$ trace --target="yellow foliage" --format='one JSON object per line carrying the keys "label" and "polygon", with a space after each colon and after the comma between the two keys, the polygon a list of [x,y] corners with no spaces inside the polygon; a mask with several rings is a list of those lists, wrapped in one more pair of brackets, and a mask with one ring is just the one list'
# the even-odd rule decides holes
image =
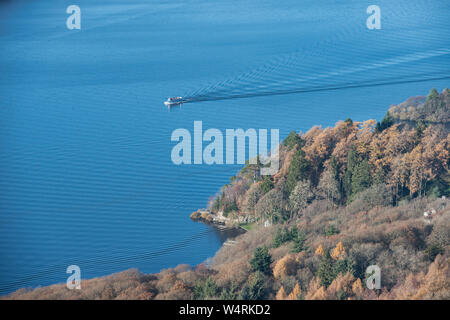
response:
{"label": "yellow foliage", "polygon": [[277,293],[275,298],[277,299],[275,300],[285,300],[287,299],[287,295],[286,294],[283,286],[281,286],[281,287]]}
{"label": "yellow foliage", "polygon": [[339,242],[334,249],[330,252],[332,258],[336,260],[344,258],[346,254],[345,251],[345,249],[342,243],[343,242]]}
{"label": "yellow foliage", "polygon": [[290,254],[287,254],[287,255],[280,259],[276,264],[273,270],[274,277],[279,279],[283,278],[289,275],[293,275],[296,271],[297,265],[297,263],[294,256]]}
{"label": "yellow foliage", "polygon": [[363,292],[363,290],[362,283],[360,278],[357,278],[355,282],[353,283],[352,288],[352,292],[357,296],[362,296]]}
{"label": "yellow foliage", "polygon": [[[320,278],[316,277],[314,277],[310,282],[308,286],[308,289],[305,295],[305,299],[308,300],[310,300],[314,298],[321,287],[320,282]],[[326,292],[323,292],[323,296],[325,293]]]}
{"label": "yellow foliage", "polygon": [[421,286],[417,292],[412,298],[422,300],[426,299],[439,300],[446,300],[450,299],[450,259],[442,256],[438,255],[435,260],[430,266],[426,275],[424,278]]}
{"label": "yellow foliage", "polygon": [[427,273],[421,272],[414,274],[409,274],[404,281],[390,292],[381,295],[380,299],[411,300],[450,300],[450,258],[445,258],[439,254],[433,263],[429,267]]}
{"label": "yellow foliage", "polygon": [[311,300],[326,300],[326,290],[324,286],[321,286],[318,290],[311,294],[309,298]]}
{"label": "yellow foliage", "polygon": [[374,130],[376,123],[376,121],[372,119],[359,123],[359,129],[357,134],[358,138],[356,145],[357,150],[359,154],[366,154],[369,152],[370,148],[370,142],[373,135]]}
{"label": "yellow foliage", "polygon": [[297,300],[301,292],[301,290],[299,285],[298,282],[292,291],[288,296],[288,300]]}
{"label": "yellow foliage", "polygon": [[273,175],[273,178],[275,182],[279,181],[280,178],[285,177],[288,173],[289,167],[292,160],[292,158],[296,150],[296,148],[293,150],[291,150],[285,154],[285,156],[284,160],[280,169],[277,173]]}
{"label": "yellow foliage", "polygon": [[336,279],[334,279],[327,289],[326,291],[327,297],[327,299],[336,299],[340,293],[345,293],[349,297],[352,293],[352,284],[353,284],[355,280],[354,276],[350,273],[346,273],[345,275],[340,274]]}
{"label": "yellow foliage", "polygon": [[323,256],[324,254],[324,250],[322,245],[319,245],[315,251],[315,254],[318,255]]}

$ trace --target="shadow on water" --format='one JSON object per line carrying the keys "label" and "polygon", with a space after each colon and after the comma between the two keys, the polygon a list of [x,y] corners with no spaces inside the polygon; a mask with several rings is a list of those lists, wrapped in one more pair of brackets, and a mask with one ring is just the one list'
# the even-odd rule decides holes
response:
{"label": "shadow on water", "polygon": [[[226,228],[219,225],[217,225],[209,224],[208,226],[212,232],[216,235],[222,245],[224,243],[228,240],[231,240],[247,232],[245,230],[241,228]],[[201,222],[195,222],[198,223],[203,223]]]}

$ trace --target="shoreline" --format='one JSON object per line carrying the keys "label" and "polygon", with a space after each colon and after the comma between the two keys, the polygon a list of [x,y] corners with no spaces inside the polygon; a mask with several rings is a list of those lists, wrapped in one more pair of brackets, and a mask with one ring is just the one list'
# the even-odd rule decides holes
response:
{"label": "shoreline", "polygon": [[216,215],[207,209],[198,209],[190,214],[190,219],[196,222],[201,222],[208,225],[222,226],[223,228],[232,229],[242,229],[246,231],[250,230],[242,226],[250,226],[256,222],[254,218],[249,216],[240,215],[236,218],[231,218],[224,215],[223,211],[219,211]]}
{"label": "shoreline", "polygon": [[[219,248],[214,252],[213,257],[220,250],[225,246],[233,245],[235,242],[235,238],[249,231],[241,225],[230,225],[220,221],[221,220],[212,220],[210,221],[202,218],[196,219],[191,219],[195,222],[202,223],[213,228],[217,235],[221,243]],[[59,285],[64,285],[64,283],[56,282],[46,285],[41,285],[20,287],[10,292],[0,294],[0,300],[6,299],[9,295],[14,293],[20,290],[27,289],[36,290],[34,289],[42,288]],[[111,274],[107,274],[90,278],[82,278],[81,281],[90,281],[95,279],[108,277],[115,274],[125,272],[129,269],[125,269]],[[168,268],[162,268],[158,272],[154,273],[144,273],[147,274],[156,274]],[[205,263],[209,257],[205,257],[200,264]],[[169,268],[175,268],[180,265],[183,265],[183,261],[175,266]],[[210,213],[211,216],[216,216],[214,215]],[[205,208],[200,210],[206,210]],[[191,266],[195,268],[195,265]]]}

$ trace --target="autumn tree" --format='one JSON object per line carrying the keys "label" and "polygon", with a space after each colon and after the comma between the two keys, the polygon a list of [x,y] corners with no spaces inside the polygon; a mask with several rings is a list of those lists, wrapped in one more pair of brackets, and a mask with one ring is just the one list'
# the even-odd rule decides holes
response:
{"label": "autumn tree", "polygon": [[295,300],[299,299],[301,295],[301,291],[300,287],[298,283],[296,283],[295,287],[293,289],[289,295],[288,295],[287,299],[290,300]]}
{"label": "autumn tree", "polygon": [[321,244],[316,248],[315,253],[316,255],[323,256],[325,252],[324,253],[324,249],[322,245]]}
{"label": "autumn tree", "polygon": [[282,219],[285,212],[283,194],[280,190],[276,189],[272,189],[259,200],[255,207],[255,213],[261,218],[270,218],[274,222]]}
{"label": "autumn tree", "polygon": [[246,192],[244,205],[246,210],[249,212],[254,214],[256,205],[261,197],[263,196],[263,190],[262,192],[260,183],[254,183],[254,185],[253,183],[247,192]]}
{"label": "autumn tree", "polygon": [[287,296],[288,297],[283,286],[281,286],[276,295],[275,299],[278,300],[287,300]]}
{"label": "autumn tree", "polygon": [[273,270],[274,277],[279,279],[283,279],[287,276],[295,274],[297,266],[297,263],[293,255],[289,254],[287,254],[277,262]]}
{"label": "autumn tree", "polygon": [[318,186],[318,189],[322,196],[329,200],[335,201],[339,201],[341,197],[337,165],[337,163],[334,157],[331,157],[330,161],[329,161],[321,175]]}
{"label": "autumn tree", "polygon": [[326,290],[325,286],[321,284],[321,282],[320,278],[316,277],[311,280],[309,284],[307,293],[305,297],[306,300],[325,300],[326,298]]}
{"label": "autumn tree", "polygon": [[310,165],[311,179],[314,185],[316,184],[319,176],[323,168],[324,163],[330,156],[338,138],[341,127],[345,126],[342,122],[338,124],[333,128],[318,129],[316,134],[310,134],[309,132],[305,135],[306,137],[310,136],[309,142],[307,142],[303,149],[305,151],[305,155]]}
{"label": "autumn tree", "polygon": [[358,125],[357,138],[355,142],[356,149],[358,154],[363,158],[367,157],[370,150],[370,143],[374,136],[374,132],[376,131],[376,121],[372,119],[361,122]]}
{"label": "autumn tree", "polygon": [[341,274],[336,277],[329,286],[326,291],[327,299],[331,299],[344,300],[353,295],[352,287],[355,281],[355,279],[353,275],[349,273]]}
{"label": "autumn tree", "polygon": [[299,181],[291,193],[289,199],[290,208],[295,212],[298,212],[303,209],[307,207],[308,203],[313,197],[313,193],[311,190],[311,185],[309,180],[301,180],[303,181]]}
{"label": "autumn tree", "polygon": [[407,276],[405,280],[397,286],[390,292],[384,294],[383,298],[388,299],[395,299],[404,300],[408,299],[415,300],[448,300],[450,297],[450,276],[449,278],[450,267],[449,258],[439,255],[438,255],[433,263],[429,267],[427,273],[421,272],[414,274],[412,273]]}
{"label": "autumn tree", "polygon": [[357,278],[352,285],[352,291],[354,295],[358,298],[360,298],[363,294],[364,288],[363,290],[362,282],[360,278]]}
{"label": "autumn tree", "polygon": [[341,259],[345,257],[345,249],[342,243],[343,242],[339,242],[336,246],[331,252],[331,254],[330,254],[333,259],[337,260]]}

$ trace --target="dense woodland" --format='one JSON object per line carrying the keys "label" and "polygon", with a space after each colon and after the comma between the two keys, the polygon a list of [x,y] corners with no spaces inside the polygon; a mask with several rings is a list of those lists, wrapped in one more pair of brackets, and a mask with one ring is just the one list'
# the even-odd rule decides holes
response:
{"label": "dense woodland", "polygon": [[[359,122],[349,118],[329,128],[315,126],[305,133],[291,132],[279,147],[280,169],[274,176],[258,176],[260,164],[248,164],[209,201],[210,211],[229,217],[252,217],[248,232],[238,237],[235,245],[222,247],[211,261],[194,267],[183,265],[154,274],[144,274],[131,270],[106,277],[82,281],[83,290],[69,290],[62,284],[32,290],[22,289],[6,297],[16,299],[293,299],[450,299],[450,200],[449,148],[450,144],[450,91],[446,88],[441,94],[433,88],[426,97],[414,97],[396,106],[392,106],[381,121],[370,120]],[[366,267],[376,264],[381,270],[381,289],[371,290],[366,287]]]}

